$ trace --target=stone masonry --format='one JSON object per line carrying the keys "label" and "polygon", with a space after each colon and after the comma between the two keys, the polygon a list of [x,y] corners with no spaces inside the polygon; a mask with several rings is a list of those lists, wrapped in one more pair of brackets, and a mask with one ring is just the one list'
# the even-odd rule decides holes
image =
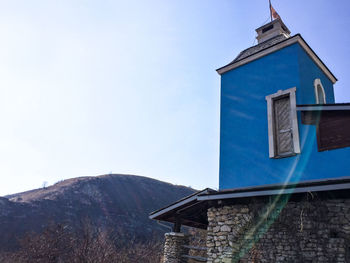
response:
{"label": "stone masonry", "polygon": [[163,263],[184,263],[188,261],[181,256],[183,255],[187,255],[188,253],[188,249],[183,247],[184,245],[188,245],[189,243],[189,237],[183,233],[178,233],[173,232],[169,233],[166,233],[165,236],[164,252]]}
{"label": "stone masonry", "polygon": [[350,262],[350,199],[319,199],[316,194],[307,193],[297,200],[293,200],[286,196],[279,196],[272,199],[257,199],[244,203],[220,205],[208,209],[207,213],[209,222],[207,234],[208,263],[229,262]]}

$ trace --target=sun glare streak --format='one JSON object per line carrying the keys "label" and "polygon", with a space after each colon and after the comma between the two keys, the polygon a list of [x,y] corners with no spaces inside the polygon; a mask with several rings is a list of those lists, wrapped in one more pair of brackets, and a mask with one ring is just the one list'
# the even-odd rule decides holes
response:
{"label": "sun glare streak", "polygon": [[267,206],[264,207],[262,212],[257,222],[249,227],[241,239],[241,242],[238,242],[239,246],[239,251],[236,255],[232,260],[232,262],[238,262],[246,253],[250,251],[263,235],[268,231],[270,227],[275,221],[279,216],[285,206],[288,202],[295,187],[295,185],[287,189],[289,189],[288,193],[284,193],[287,187],[292,181],[293,184],[299,182],[304,170],[311,155],[312,149],[314,147],[314,143],[316,139],[316,133],[310,130],[309,124],[303,131],[304,136],[302,138],[301,148],[303,153],[301,153],[307,157],[301,160],[299,156],[296,157],[290,170],[285,180],[281,189],[279,189],[279,193],[269,202]]}

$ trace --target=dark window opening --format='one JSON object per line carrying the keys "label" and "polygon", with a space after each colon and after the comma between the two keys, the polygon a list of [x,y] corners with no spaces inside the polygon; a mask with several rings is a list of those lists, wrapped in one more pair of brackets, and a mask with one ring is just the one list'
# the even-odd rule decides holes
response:
{"label": "dark window opening", "polygon": [[269,26],[262,29],[262,33],[264,33],[272,29],[273,29],[274,26],[272,25]]}

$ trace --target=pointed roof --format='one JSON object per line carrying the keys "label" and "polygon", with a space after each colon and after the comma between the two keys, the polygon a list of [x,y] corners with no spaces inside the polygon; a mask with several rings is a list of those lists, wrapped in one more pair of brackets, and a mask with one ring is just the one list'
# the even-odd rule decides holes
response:
{"label": "pointed roof", "polygon": [[239,53],[239,54],[231,63],[235,62],[254,54],[258,52],[284,40],[287,38],[285,35],[278,35],[266,41],[251,47],[246,49]]}
{"label": "pointed roof", "polygon": [[241,66],[265,56],[275,52],[288,46],[298,43],[303,49],[330,80],[333,84],[338,80],[334,75],[317,55],[306,42],[301,36],[300,34],[296,34],[296,35],[292,37],[286,38],[280,35],[270,39],[255,46],[249,48],[241,52],[233,61],[226,65],[216,70],[220,75]]}

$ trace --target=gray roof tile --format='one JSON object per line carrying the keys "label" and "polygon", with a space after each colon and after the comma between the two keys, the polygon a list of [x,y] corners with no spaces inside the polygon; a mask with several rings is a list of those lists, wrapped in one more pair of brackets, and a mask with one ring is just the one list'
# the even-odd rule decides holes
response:
{"label": "gray roof tile", "polygon": [[244,50],[245,51],[240,52],[240,54],[229,64],[231,64],[247,57],[256,53],[257,53],[262,50],[278,43],[288,38],[288,37],[282,34],[277,36],[276,36],[266,41],[254,46]]}

